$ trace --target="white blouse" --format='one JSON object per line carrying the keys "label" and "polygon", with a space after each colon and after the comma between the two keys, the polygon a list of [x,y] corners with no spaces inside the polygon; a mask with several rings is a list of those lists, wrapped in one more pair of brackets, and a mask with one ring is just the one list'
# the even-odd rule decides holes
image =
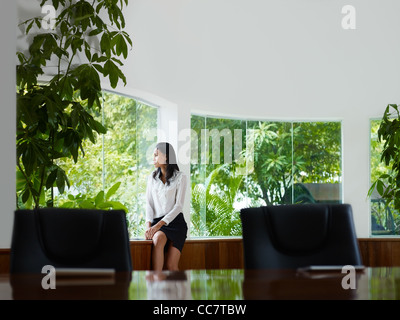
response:
{"label": "white blouse", "polygon": [[170,184],[168,185],[163,183],[157,174],[153,179],[153,172],[148,178],[146,195],[147,199],[146,212],[146,222],[152,222],[154,218],[158,218],[164,216],[162,219],[167,225],[174,220],[177,215],[182,212],[185,196],[187,184],[187,177],[182,171],[175,171],[174,175],[169,179]]}

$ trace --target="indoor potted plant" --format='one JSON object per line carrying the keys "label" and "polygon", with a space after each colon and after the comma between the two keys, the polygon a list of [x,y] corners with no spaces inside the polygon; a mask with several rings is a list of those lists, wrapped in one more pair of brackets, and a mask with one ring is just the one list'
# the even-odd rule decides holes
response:
{"label": "indoor potted plant", "polygon": [[[123,64],[121,58],[127,59],[128,47],[133,45],[129,35],[124,31],[125,21],[122,11],[128,0],[96,0],[91,2],[83,0],[43,0],[39,6],[50,5],[57,13],[51,21],[43,21],[43,17],[36,17],[21,23],[27,39],[31,39],[27,52],[17,52],[19,62],[17,69],[17,207],[26,207],[53,206],[54,193],[52,188],[57,187],[62,194],[69,182],[65,172],[57,163],[57,159],[72,157],[76,164],[80,152],[84,155],[83,142],[88,139],[94,143],[97,133],[105,133],[107,129],[92,116],[102,108],[101,96],[102,90],[100,77],[108,78],[112,87],[116,87],[119,81],[126,83],[126,79],[120,68]],[[43,22],[52,28],[45,28]]]}

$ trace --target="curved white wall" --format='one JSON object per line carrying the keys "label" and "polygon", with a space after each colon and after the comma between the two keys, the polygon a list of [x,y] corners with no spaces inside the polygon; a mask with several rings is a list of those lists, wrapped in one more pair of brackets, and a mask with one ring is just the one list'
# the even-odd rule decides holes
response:
{"label": "curved white wall", "polygon": [[[399,0],[354,0],[350,1],[310,0],[131,0],[124,12],[128,31],[135,45],[123,67],[129,84],[120,91],[134,95],[139,92],[165,99],[167,107],[173,106],[179,132],[190,127],[190,112],[199,112],[254,119],[342,120],[343,136],[343,153],[344,201],[353,205],[358,237],[369,237],[369,208],[366,195],[369,185],[369,118],[381,118],[386,104],[400,102],[400,80],[398,76],[400,67],[400,22],[398,15],[400,4]],[[7,143],[6,166],[1,168],[4,175],[2,193],[4,210],[0,218],[0,247],[9,247],[12,223],[11,218],[14,207],[14,129],[9,127],[16,122],[12,111],[2,121],[2,137]],[[2,74],[2,101],[15,99],[10,78],[15,65],[14,48],[15,32],[2,26],[13,25],[15,1],[6,1],[11,10],[2,10],[1,38],[3,43],[11,44],[4,47],[3,70],[10,70]],[[342,29],[342,7],[349,4],[356,8],[356,30]],[[18,0],[18,15],[26,15],[27,0]],[[180,147],[186,141],[179,141]],[[182,169],[188,172],[188,165]]]}
{"label": "curved white wall", "polygon": [[[344,1],[312,0],[217,0],[169,1],[137,0],[130,3],[127,10],[128,31],[134,40],[134,48],[125,66],[129,86],[151,92],[176,103],[179,113],[184,110],[187,118],[192,111],[254,119],[275,119],[342,120],[343,136],[343,183],[344,201],[353,207],[358,237],[369,237],[369,207],[366,195],[369,187],[369,118],[380,118],[387,104],[400,102],[400,80],[398,76],[400,65],[400,21],[397,16],[400,11],[400,2],[395,0]],[[349,4],[356,9],[356,30],[343,30],[342,25],[342,7]],[[182,128],[190,126],[190,120],[184,117],[180,123]]]}

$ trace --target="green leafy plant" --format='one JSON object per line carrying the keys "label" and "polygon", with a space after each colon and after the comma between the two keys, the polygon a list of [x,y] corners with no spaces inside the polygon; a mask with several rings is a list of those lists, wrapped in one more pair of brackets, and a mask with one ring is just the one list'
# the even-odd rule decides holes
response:
{"label": "green leafy plant", "polygon": [[[240,195],[239,191],[243,180],[243,175],[236,174],[235,164],[225,164],[218,167],[211,172],[205,180],[204,184],[193,184],[192,189],[191,210],[192,214],[191,221],[193,229],[192,233],[196,235],[207,236],[237,236],[241,235],[241,228],[239,211],[234,205]],[[222,179],[223,183],[217,181]]]}
{"label": "green leafy plant", "polygon": [[373,182],[368,192],[368,196],[370,196],[374,193],[375,189],[381,197],[385,200],[387,206],[391,206],[398,211],[400,210],[400,117],[399,106],[395,104],[389,104],[386,108],[378,130],[378,141],[383,143],[383,147],[380,160],[389,170],[378,175]]}
{"label": "green leafy plant", "polygon": [[110,209],[119,209],[124,210],[126,213],[128,210],[125,205],[118,201],[112,201],[111,199],[121,185],[121,182],[116,182],[107,192],[101,191],[96,195],[92,197],[86,194],[82,194],[80,193],[74,196],[69,193],[67,201],[61,203],[60,207],[65,208],[74,208],[97,209],[107,210]]}
{"label": "green leafy plant", "polygon": [[[108,78],[113,89],[122,81],[126,85],[126,79],[120,68],[123,64],[119,57],[127,58],[128,48],[132,43],[128,34],[124,31],[125,21],[122,11],[123,6],[128,4],[128,0],[96,0],[92,1],[54,0],[43,0],[39,6],[43,7],[48,2],[59,12],[54,21],[54,30],[41,31],[42,17],[35,17],[22,23],[26,36],[33,36],[27,52],[16,52],[19,62],[17,69],[17,206],[31,207],[53,206],[55,186],[61,194],[70,183],[65,171],[58,163],[59,159],[72,158],[76,164],[80,152],[84,156],[84,141],[89,140],[94,144],[97,134],[104,134],[107,130],[101,123],[95,120],[94,116],[102,107],[101,97],[102,91],[100,77]],[[104,22],[104,17],[108,17],[109,23]]]}

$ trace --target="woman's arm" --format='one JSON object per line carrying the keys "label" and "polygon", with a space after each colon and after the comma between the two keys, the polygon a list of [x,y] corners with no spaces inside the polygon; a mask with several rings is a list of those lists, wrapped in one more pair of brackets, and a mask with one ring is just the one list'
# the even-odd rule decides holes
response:
{"label": "woman's arm", "polygon": [[168,225],[171,221],[173,221],[177,215],[183,211],[183,206],[185,198],[187,185],[187,179],[186,175],[182,173],[182,176],[178,185],[176,197],[175,204],[171,210],[171,211],[167,213],[161,221]]}
{"label": "woman's arm", "polygon": [[146,240],[151,240],[156,232],[166,223],[164,221],[160,220],[158,223],[153,226],[151,226],[151,223],[146,222],[147,226],[147,230],[145,232],[145,236]]}

